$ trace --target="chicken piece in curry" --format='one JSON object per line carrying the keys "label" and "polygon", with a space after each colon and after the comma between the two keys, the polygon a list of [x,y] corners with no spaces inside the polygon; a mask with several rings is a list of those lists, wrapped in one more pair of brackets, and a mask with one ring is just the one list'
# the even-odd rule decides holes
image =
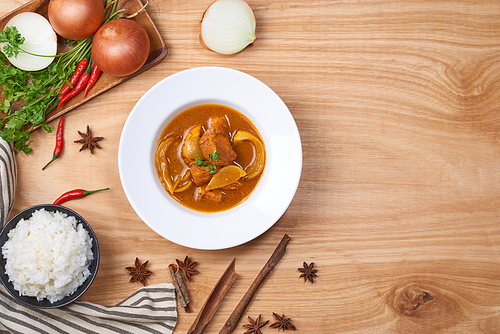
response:
{"label": "chicken piece in curry", "polygon": [[154,159],[158,178],[166,192],[178,202],[184,206],[193,210],[203,212],[218,212],[230,209],[245,201],[256,187],[263,173],[266,159],[264,144],[259,132],[250,120],[238,111],[226,106],[215,104],[205,104],[192,107],[178,114],[164,129],[157,143]]}

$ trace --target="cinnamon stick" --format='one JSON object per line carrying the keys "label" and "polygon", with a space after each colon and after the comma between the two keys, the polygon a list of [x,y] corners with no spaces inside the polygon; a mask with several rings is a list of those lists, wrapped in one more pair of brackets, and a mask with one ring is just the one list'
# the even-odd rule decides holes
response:
{"label": "cinnamon stick", "polygon": [[190,328],[187,334],[201,334],[208,325],[220,305],[226,294],[238,276],[235,271],[235,260],[234,258],[213,289],[200,311],[197,317]]}
{"label": "cinnamon stick", "polygon": [[257,291],[283,256],[285,254],[286,248],[291,238],[286,233],[269,259],[245,294],[242,298],[237,306],[224,325],[219,334],[229,334],[233,332],[241,317],[247,309],[250,303],[254,297]]}
{"label": "cinnamon stick", "polygon": [[187,288],[186,288],[184,280],[181,273],[178,269],[178,266],[174,264],[169,264],[169,270],[172,278],[173,284],[176,290],[177,297],[182,308],[184,308],[187,313],[191,313],[192,311],[190,304],[191,301],[189,295]]}

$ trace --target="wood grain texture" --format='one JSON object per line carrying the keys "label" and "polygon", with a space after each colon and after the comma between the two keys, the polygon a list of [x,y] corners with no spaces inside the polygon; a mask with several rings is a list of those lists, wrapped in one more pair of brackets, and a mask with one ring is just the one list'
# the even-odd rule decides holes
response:
{"label": "wood grain texture", "polygon": [[[216,281],[234,257],[238,277],[205,333],[217,333],[285,233],[292,237],[285,256],[259,290],[235,333],[242,332],[247,315],[272,321],[272,311],[290,317],[300,333],[500,333],[500,6],[498,1],[417,1],[248,0],[257,18],[257,42],[239,54],[225,57],[202,49],[198,42],[198,22],[211,0],[150,0],[149,12],[170,51],[162,63],[112,89],[67,114],[65,132],[67,140],[63,156],[42,172],[41,167],[51,158],[55,136],[38,130],[33,136],[33,155],[18,154],[19,182],[13,214],[30,205],[51,202],[65,191],[75,188],[96,189],[110,186],[111,190],[67,203],[93,225],[101,247],[101,265],[96,280],[82,299],[111,306],[140,287],[129,283],[125,267],[133,264],[134,259],[150,260],[151,284],[169,281],[168,264],[187,255],[199,263],[199,273],[189,286],[194,313],[180,312],[175,333],[186,333]],[[303,172],[297,193],[285,215],[266,233],[250,242],[226,251],[202,251],[183,248],[160,237],[144,224],[129,205],[119,181],[117,155],[121,130],[132,107],[149,88],[165,77],[187,68],[212,65],[229,67],[249,73],[270,86],[288,106],[299,128],[304,155]],[[105,137],[94,157],[72,142],[88,123],[95,135]],[[299,278],[302,262],[314,262],[319,276],[313,285]],[[1,16],[26,2],[22,0],[0,0]],[[277,330],[265,327],[262,333],[273,333]]]}

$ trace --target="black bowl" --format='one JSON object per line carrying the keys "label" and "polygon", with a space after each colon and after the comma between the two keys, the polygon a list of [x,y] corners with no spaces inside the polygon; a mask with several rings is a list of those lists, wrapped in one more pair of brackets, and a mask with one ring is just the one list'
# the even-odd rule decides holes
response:
{"label": "black bowl", "polygon": [[[86,220],[73,210],[62,206],[49,204],[43,204],[30,207],[22,211],[16,215],[8,222],[0,233],[0,279],[2,283],[12,296],[20,302],[28,306],[39,308],[57,308],[68,304],[82,296],[92,283],[97,273],[100,259],[99,248],[97,239],[91,227]],[[52,303],[47,299],[39,301],[35,297],[21,296],[18,291],[14,290],[13,284],[9,282],[9,278],[5,271],[5,260],[1,252],[1,248],[8,239],[7,233],[16,226],[21,219],[27,220],[31,217],[33,212],[42,209],[52,212],[58,211],[76,218],[77,222],[82,224],[84,229],[88,232],[92,242],[92,250],[94,258],[89,267],[90,275],[80,287],[72,294],[56,302]]]}

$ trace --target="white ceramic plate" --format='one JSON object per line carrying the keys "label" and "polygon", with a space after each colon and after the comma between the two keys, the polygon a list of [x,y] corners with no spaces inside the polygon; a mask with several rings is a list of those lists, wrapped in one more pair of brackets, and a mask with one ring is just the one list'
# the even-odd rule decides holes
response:
{"label": "white ceramic plate", "polygon": [[[249,241],[265,232],[283,215],[293,198],[297,189],[302,169],[302,151],[299,133],[293,117],[284,103],[269,87],[254,77],[236,70],[218,67],[200,67],[179,72],[164,79],[150,89],[137,103],[132,110],[124,126],[120,140],[118,157],[120,178],[126,195],[133,208],[143,221],[158,234],[175,243],[191,248],[212,250],[233,247]],[[202,213],[191,210],[181,205],[169,196],[162,187],[157,177],[153,161],[156,142],[164,128],[175,115],[190,107],[208,103],[214,103],[229,106],[246,115],[255,125],[264,139],[267,157],[264,173],[257,187],[247,200],[230,210],[218,213]]]}

